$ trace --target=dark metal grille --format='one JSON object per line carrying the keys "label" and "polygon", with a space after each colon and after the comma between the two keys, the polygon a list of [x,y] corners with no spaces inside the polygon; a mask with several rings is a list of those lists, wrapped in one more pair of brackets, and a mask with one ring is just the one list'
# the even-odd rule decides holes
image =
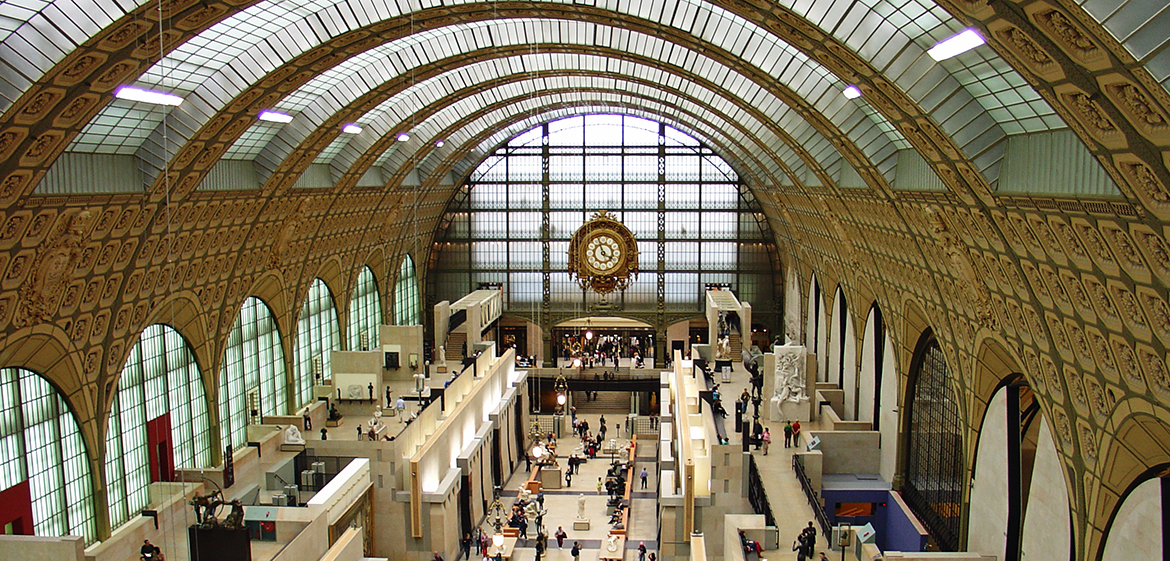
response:
{"label": "dark metal grille", "polygon": [[945,551],[958,551],[961,532],[961,512],[963,484],[962,425],[958,404],[955,399],[945,358],[937,342],[931,337],[920,349],[911,377],[914,381],[912,388],[906,469],[906,478],[902,493],[906,502],[928,528],[939,548]]}
{"label": "dark metal grille", "polygon": [[750,456],[749,471],[749,501],[752,506],[755,513],[764,515],[767,527],[776,527],[776,522],[758,470],[754,456]]}

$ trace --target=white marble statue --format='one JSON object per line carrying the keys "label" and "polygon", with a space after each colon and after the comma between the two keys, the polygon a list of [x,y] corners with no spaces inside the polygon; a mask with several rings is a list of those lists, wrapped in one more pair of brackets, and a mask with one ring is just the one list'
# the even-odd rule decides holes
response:
{"label": "white marble statue", "polygon": [[537,501],[529,501],[526,505],[525,509],[525,513],[527,517],[531,520],[535,520],[541,513]]}
{"label": "white marble statue", "polygon": [[294,425],[289,425],[287,429],[284,431],[283,440],[283,444],[304,445],[305,441],[299,429]]}
{"label": "white marble statue", "polygon": [[615,534],[611,534],[607,539],[607,550],[614,553],[617,549],[617,541],[619,540],[619,536]]}
{"label": "white marble statue", "polygon": [[731,360],[731,356],[730,337],[727,336],[719,338],[716,351],[716,360]]}
{"label": "white marble statue", "polygon": [[578,514],[577,518],[580,520],[585,520],[585,497],[582,492],[578,497],[577,504],[578,502]]}
{"label": "white marble statue", "polygon": [[806,388],[805,364],[806,348],[789,341],[787,344],[774,348],[775,363],[773,395],[770,401],[775,420],[791,419],[808,420],[806,410],[809,399]]}
{"label": "white marble statue", "polygon": [[523,501],[531,501],[531,493],[527,487],[522,486],[519,492],[519,498]]}

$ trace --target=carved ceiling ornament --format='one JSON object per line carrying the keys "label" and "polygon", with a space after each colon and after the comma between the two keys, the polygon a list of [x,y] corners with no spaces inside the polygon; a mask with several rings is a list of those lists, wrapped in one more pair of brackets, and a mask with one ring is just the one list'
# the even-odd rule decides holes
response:
{"label": "carved ceiling ornament", "polygon": [[299,235],[298,230],[306,223],[306,213],[309,203],[309,198],[300,199],[295,211],[285,219],[272,244],[267,262],[268,268],[275,269],[280,267],[291,246],[292,242]]}
{"label": "carved ceiling ornament", "polygon": [[1051,82],[1064,78],[1064,72],[1060,65],[1025,32],[1001,19],[997,19],[993,24],[989,24],[989,29],[1021,62],[1027,66],[1037,75]]}
{"label": "carved ceiling ornament", "polygon": [[1143,162],[1133,159],[1116,158],[1117,167],[1121,170],[1128,183],[1149,210],[1162,219],[1170,218],[1170,192],[1152,169]]}
{"label": "carved ceiling ornament", "polygon": [[1157,104],[1138,85],[1128,81],[1120,75],[1112,75],[1100,79],[1103,90],[1132,124],[1149,139],[1164,146],[1170,144],[1170,126],[1164,113],[1157,108]]}
{"label": "carved ceiling ornament", "polygon": [[1103,65],[1107,66],[1109,61],[1105,50],[1098,46],[1094,40],[1080,29],[1078,25],[1062,12],[1042,2],[1038,2],[1027,9],[1032,12],[1031,17],[1040,29],[1070,56],[1091,70],[1100,69]]}
{"label": "carved ceiling ornament", "polygon": [[92,216],[89,210],[67,212],[59,218],[57,233],[41,244],[31,264],[29,273],[19,288],[19,301],[12,324],[18,328],[36,325],[48,320],[55,310],[53,305],[62,293],[64,288],[71,280],[75,269],[82,256],[82,247],[85,241],[84,234]]}
{"label": "carved ceiling ornament", "polygon": [[964,291],[974,310],[977,318],[981,324],[991,329],[997,329],[997,321],[987,285],[977,273],[967,247],[951,230],[939,206],[929,205],[924,208],[924,216],[930,232],[948,260],[950,274],[963,282]]}

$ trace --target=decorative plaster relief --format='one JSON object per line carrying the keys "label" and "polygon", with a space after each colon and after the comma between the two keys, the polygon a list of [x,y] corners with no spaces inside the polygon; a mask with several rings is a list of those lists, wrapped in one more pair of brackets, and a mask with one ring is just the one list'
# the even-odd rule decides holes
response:
{"label": "decorative plaster relief", "polygon": [[1130,81],[1120,74],[1111,74],[1097,78],[1098,82],[1104,92],[1133,125],[1147,138],[1159,146],[1170,146],[1170,126],[1164,113],[1141,86]]}
{"label": "decorative plaster relief", "polygon": [[1037,2],[1025,8],[1038,28],[1042,31],[1059,46],[1071,57],[1082,65],[1091,70],[1099,70],[1109,67],[1109,61],[1106,51],[1102,48],[1069,17],[1054,7],[1044,2]]}

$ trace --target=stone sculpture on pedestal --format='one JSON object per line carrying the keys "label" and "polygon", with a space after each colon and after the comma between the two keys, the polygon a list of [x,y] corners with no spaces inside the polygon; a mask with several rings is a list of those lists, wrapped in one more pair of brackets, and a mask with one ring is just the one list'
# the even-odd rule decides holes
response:
{"label": "stone sculpture on pedestal", "polygon": [[773,349],[775,360],[774,383],[774,394],[770,401],[773,420],[809,420],[809,397],[806,390],[805,364],[806,347],[794,344],[790,339],[786,344]]}
{"label": "stone sculpture on pedestal", "polygon": [[305,441],[299,429],[294,425],[289,425],[287,429],[284,431],[283,440],[283,444],[298,445],[304,445]]}

